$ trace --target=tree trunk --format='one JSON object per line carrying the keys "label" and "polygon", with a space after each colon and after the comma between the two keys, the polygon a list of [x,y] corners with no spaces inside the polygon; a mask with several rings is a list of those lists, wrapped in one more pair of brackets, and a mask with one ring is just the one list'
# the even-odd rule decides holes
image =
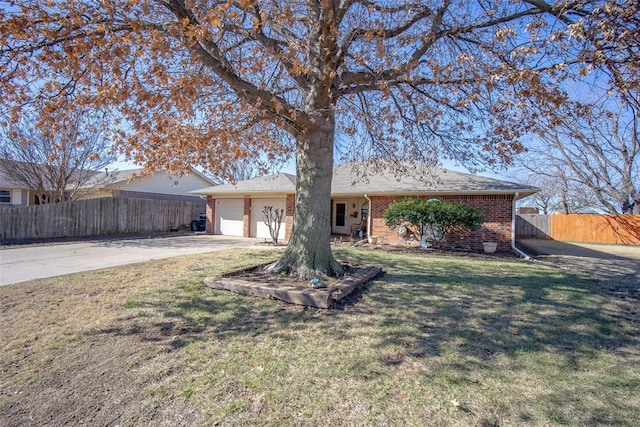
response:
{"label": "tree trunk", "polygon": [[332,276],[342,274],[343,270],[334,258],[330,247],[331,221],[331,186],[333,167],[333,153],[335,122],[333,117],[325,117],[316,120],[309,132],[297,136],[296,167],[297,179],[294,218],[291,236],[287,247],[281,258],[268,269],[275,273],[286,272],[295,274],[303,280],[326,275]]}

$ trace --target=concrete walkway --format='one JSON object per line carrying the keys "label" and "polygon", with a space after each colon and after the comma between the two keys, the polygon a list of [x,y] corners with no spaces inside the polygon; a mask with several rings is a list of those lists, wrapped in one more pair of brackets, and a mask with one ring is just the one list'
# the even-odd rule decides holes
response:
{"label": "concrete walkway", "polygon": [[190,235],[186,236],[164,237],[137,239],[96,241],[17,246],[0,249],[0,285],[7,285],[30,280],[98,269],[164,258],[237,248],[270,248],[274,246],[261,245],[265,239],[260,239],[204,235]]}

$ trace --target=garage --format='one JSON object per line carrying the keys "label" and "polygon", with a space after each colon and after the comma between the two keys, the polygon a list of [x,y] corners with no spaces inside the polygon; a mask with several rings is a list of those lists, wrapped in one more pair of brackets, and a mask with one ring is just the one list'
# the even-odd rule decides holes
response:
{"label": "garage", "polygon": [[214,233],[220,235],[239,236],[243,236],[244,199],[219,199],[216,200],[215,213],[215,229]]}
{"label": "garage", "polygon": [[[251,233],[251,237],[256,237],[260,238],[271,239],[270,231],[263,220],[263,210],[265,206],[272,206],[274,210],[277,209],[282,209],[283,212],[286,212],[286,199],[268,199],[252,199],[252,212]],[[284,223],[285,219],[285,214],[283,214],[281,225],[278,238],[282,240],[285,238],[285,227]]]}

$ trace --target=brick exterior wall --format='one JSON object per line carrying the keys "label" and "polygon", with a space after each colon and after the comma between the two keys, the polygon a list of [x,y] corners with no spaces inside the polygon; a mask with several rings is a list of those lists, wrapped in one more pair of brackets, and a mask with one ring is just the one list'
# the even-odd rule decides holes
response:
{"label": "brick exterior wall", "polygon": [[[465,204],[481,212],[484,216],[483,226],[477,232],[460,234],[451,236],[447,239],[447,244],[452,246],[477,251],[482,249],[482,241],[490,241],[498,243],[498,251],[509,251],[511,247],[512,213],[513,205],[513,195],[471,195],[449,196],[421,196],[425,199],[436,197],[441,200]],[[384,224],[383,213],[391,202],[402,199],[401,195],[391,197],[372,197],[372,229],[370,235],[377,236],[379,242],[394,244],[402,243],[396,232]]]}
{"label": "brick exterior wall", "polygon": [[206,234],[210,234],[213,235],[215,231],[215,199],[211,196],[207,196],[206,219]]}
{"label": "brick exterior wall", "polygon": [[293,220],[295,204],[295,194],[288,194],[286,197],[285,225],[285,235],[284,240],[286,241],[290,240],[293,224]]}
{"label": "brick exterior wall", "polygon": [[251,237],[251,198],[244,198],[243,221],[243,237]]}
{"label": "brick exterior wall", "polygon": [[[477,232],[454,235],[448,238],[447,244],[452,246],[476,251],[482,250],[482,241],[490,241],[498,243],[498,251],[511,251],[513,194],[505,195],[470,195],[448,196],[428,195],[420,197],[425,199],[436,197],[441,200],[465,204],[481,212],[484,216],[483,226]],[[384,224],[383,213],[391,202],[402,199],[402,196],[372,196],[371,229],[369,235],[378,237],[379,243],[400,244],[401,242],[396,232]],[[286,198],[285,224],[285,242],[290,239],[292,230],[295,204],[295,194],[288,194]],[[215,199],[211,196],[207,196],[207,218],[206,229],[208,234],[214,234],[215,228]],[[251,234],[251,198],[244,198],[243,235],[248,238]]]}
{"label": "brick exterior wall", "polygon": [[539,208],[535,207],[520,207],[516,209],[516,214],[520,215],[529,214],[539,214]]}

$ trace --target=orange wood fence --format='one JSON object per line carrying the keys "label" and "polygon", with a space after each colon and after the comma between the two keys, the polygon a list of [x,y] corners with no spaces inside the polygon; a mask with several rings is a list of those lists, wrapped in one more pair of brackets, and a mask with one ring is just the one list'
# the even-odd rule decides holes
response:
{"label": "orange wood fence", "polygon": [[592,243],[625,244],[640,245],[640,215],[615,215],[593,214],[566,214],[536,215],[527,214],[516,216],[516,237],[522,239],[531,238],[552,239],[556,240]]}
{"label": "orange wood fence", "polygon": [[551,236],[554,240],[600,243],[625,244],[640,245],[640,215],[610,215],[588,214],[571,214],[563,215],[557,214],[551,216]]}

